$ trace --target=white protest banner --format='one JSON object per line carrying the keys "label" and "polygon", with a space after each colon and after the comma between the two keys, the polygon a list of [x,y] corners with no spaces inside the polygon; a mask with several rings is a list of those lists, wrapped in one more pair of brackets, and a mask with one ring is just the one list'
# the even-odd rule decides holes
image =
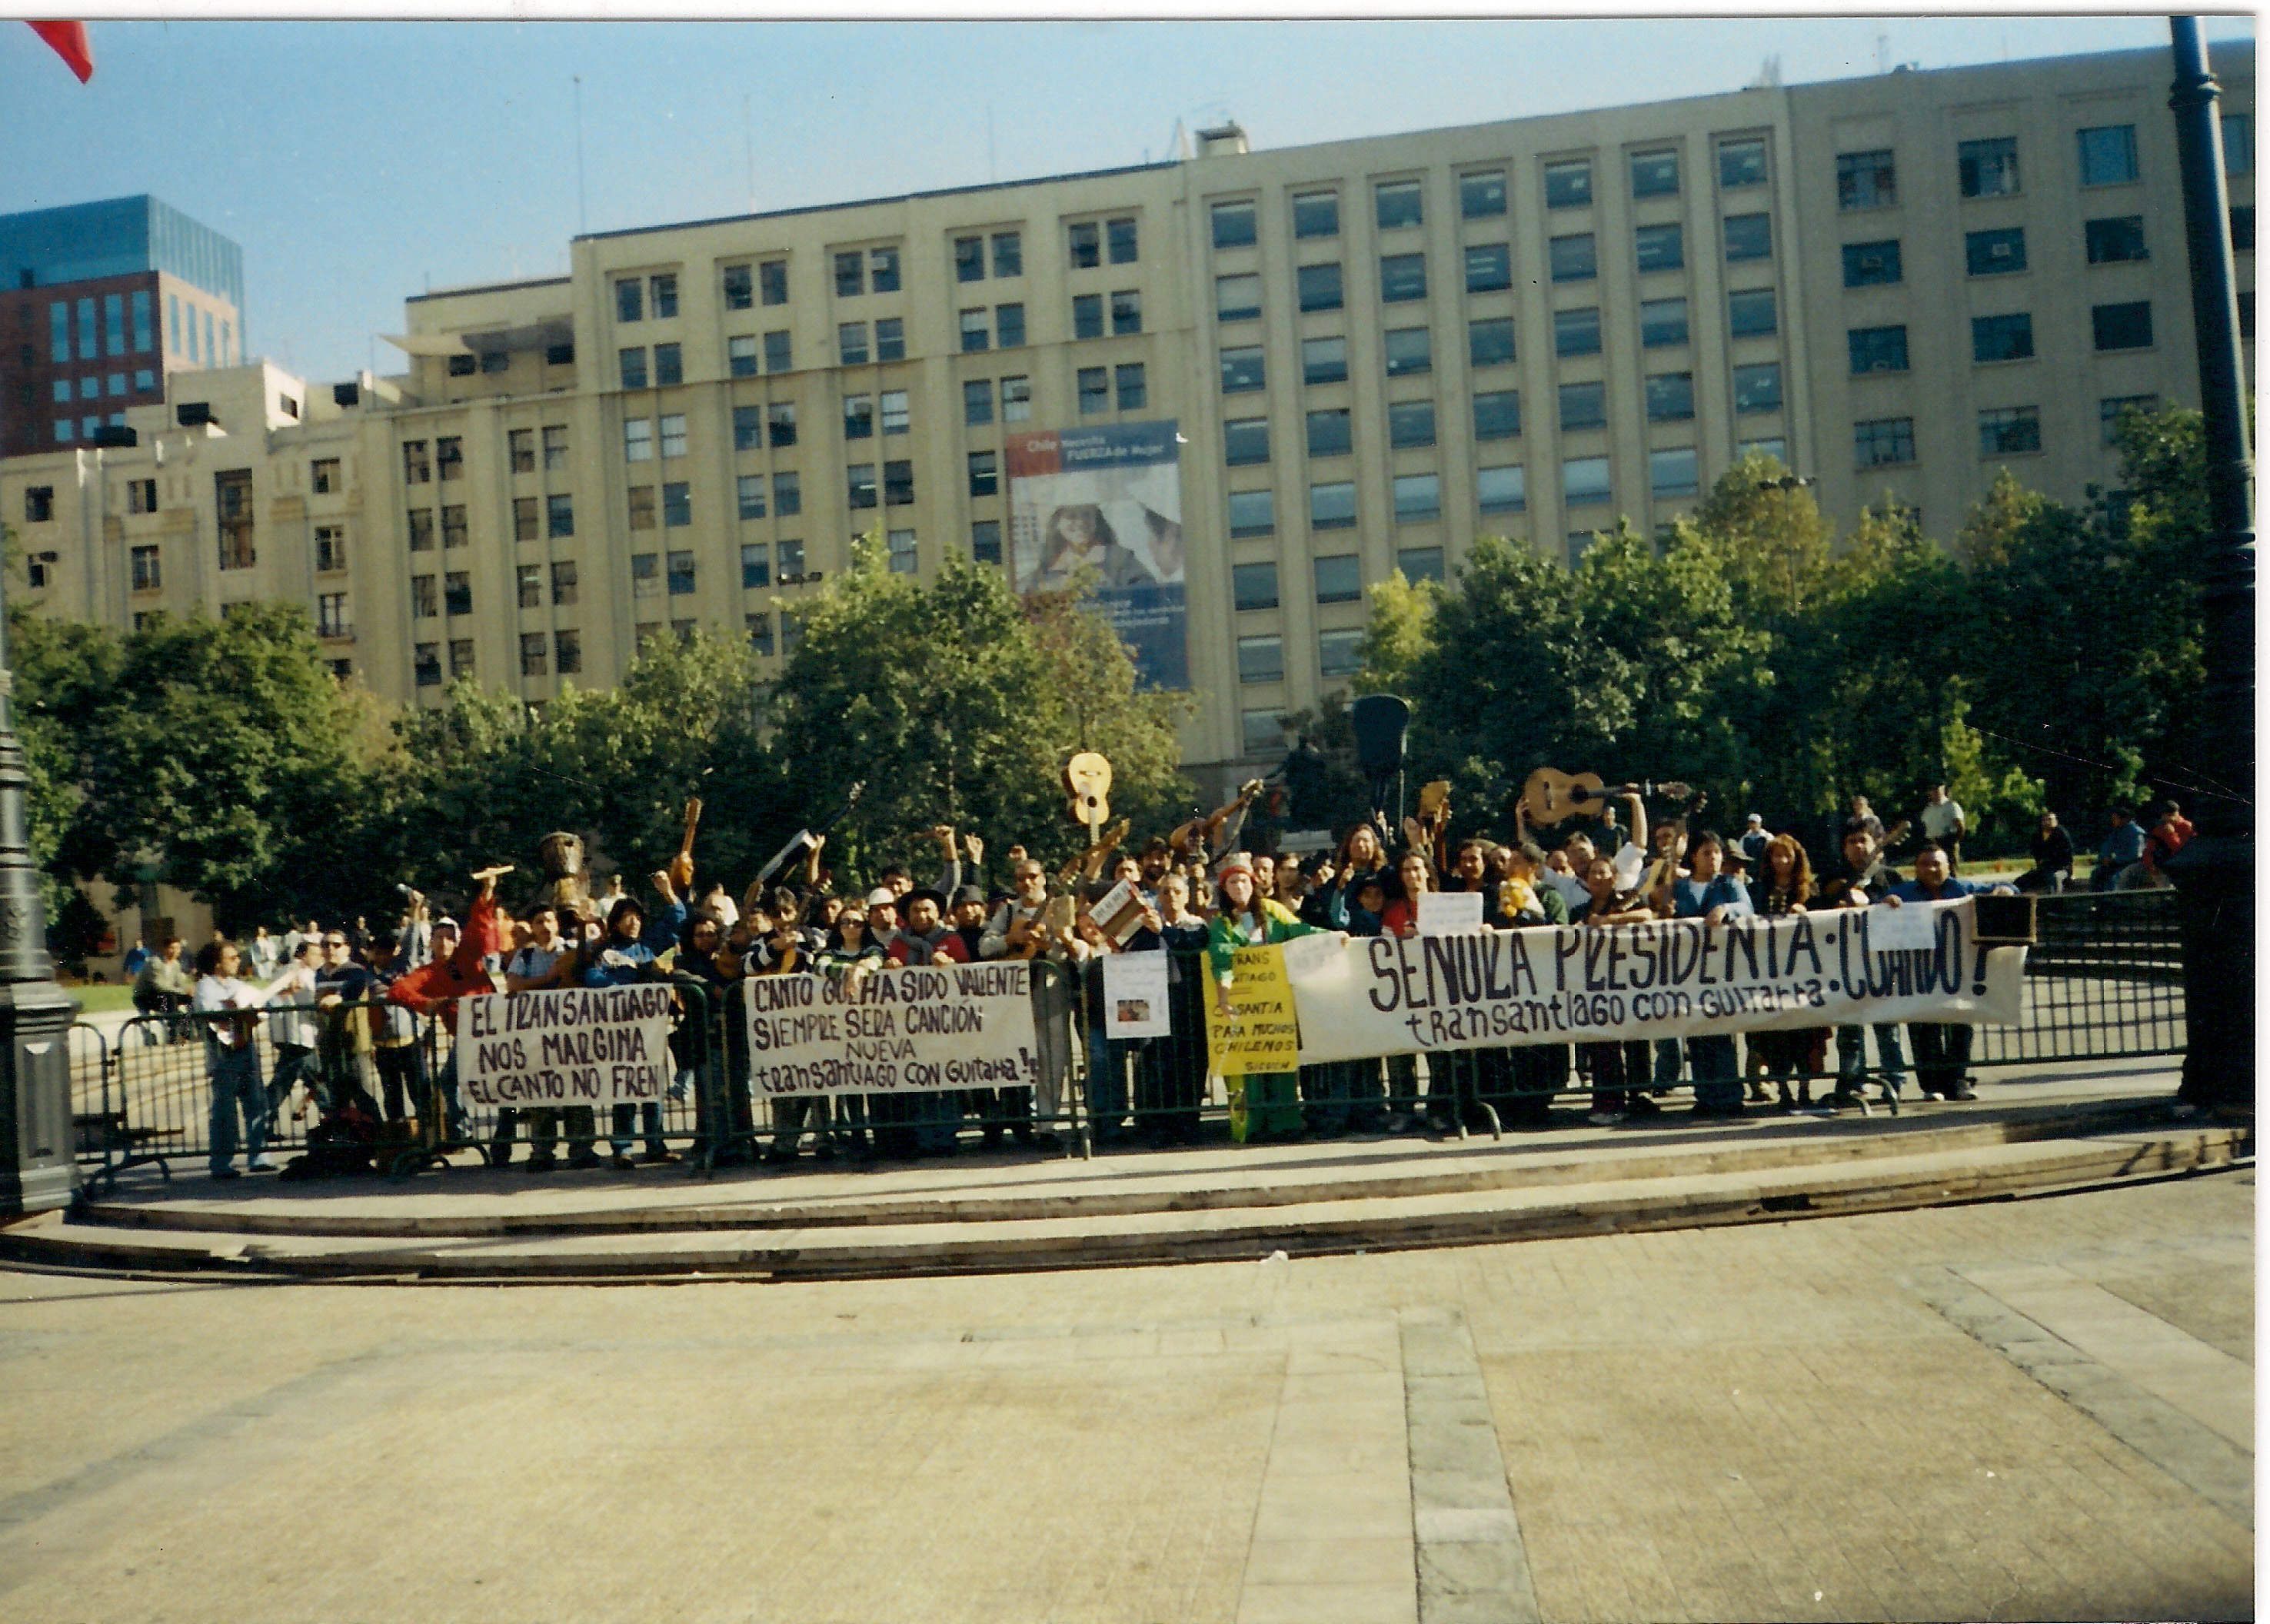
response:
{"label": "white protest banner", "polygon": [[1031,1086],[1040,1075],[1028,964],[1004,960],[981,964],[888,968],[841,982],[810,975],[751,977],[744,983],[744,1016],[749,1041],[752,1090],[758,1098],[850,1093],[886,1094],[927,1090]]}
{"label": "white protest banner", "polygon": [[1483,929],[1484,894],[1479,891],[1443,893],[1422,892],[1417,899],[1416,924],[1420,935],[1428,936]]}
{"label": "white protest banner", "polygon": [[668,1042],[674,1011],[674,991],[664,983],[641,983],[629,985],[472,996],[459,1000],[456,1049],[459,1079],[471,1104],[525,1109],[660,1101],[675,1070]]}
{"label": "white protest banner", "polygon": [[[1714,927],[1695,920],[1661,920],[1626,926],[1493,931],[1437,937],[1339,938],[1338,952],[1287,955],[1304,1064],[1451,1049],[1679,1037],[1703,1033],[1907,1021],[2010,1024],[2019,1020],[2025,949],[1977,945],[1971,902],[1968,900],[1732,920]],[[1927,946],[1884,949],[1875,930],[1895,916],[1901,940],[1926,939]]]}
{"label": "white protest banner", "polygon": [[1171,1029],[1168,1008],[1168,954],[1157,951],[1111,953],[1102,960],[1107,1036],[1113,1039],[1129,1039],[1170,1035]]}

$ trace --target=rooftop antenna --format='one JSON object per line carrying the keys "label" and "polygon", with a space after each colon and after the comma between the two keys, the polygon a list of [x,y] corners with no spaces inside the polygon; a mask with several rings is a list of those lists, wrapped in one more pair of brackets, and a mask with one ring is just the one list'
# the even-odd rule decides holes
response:
{"label": "rooftop antenna", "polygon": [[587,210],[581,102],[581,78],[573,75],[576,165],[578,189],[579,234],[588,234],[588,213]]}
{"label": "rooftop antenna", "polygon": [[1764,58],[1758,77],[1747,88],[1770,89],[1779,87],[1782,83],[1781,58],[1777,52]]}
{"label": "rooftop antenna", "polygon": [[1875,39],[1877,70],[1879,74],[1888,74],[1890,70],[1888,35],[1887,32],[1880,29]]}

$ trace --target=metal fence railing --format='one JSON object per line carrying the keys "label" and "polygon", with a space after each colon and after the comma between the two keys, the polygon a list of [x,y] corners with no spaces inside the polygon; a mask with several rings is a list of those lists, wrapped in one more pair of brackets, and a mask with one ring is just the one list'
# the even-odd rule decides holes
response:
{"label": "metal fence railing", "polygon": [[[1228,1138],[1235,1092],[1207,1068],[1204,1013],[1209,976],[1200,953],[1170,962],[1168,1036],[1125,1042],[1102,1034],[1101,976],[1094,968],[1038,962],[1034,984],[1042,1086],[1029,1089],[753,1101],[746,1037],[736,990],[678,974],[673,1084],[658,1106],[551,1113],[469,1108],[457,1086],[447,1022],[382,1005],[268,1010],[244,1032],[244,1018],[182,1013],[138,1016],[109,1031],[82,1022],[70,1031],[76,1146],[90,1184],[136,1169],[211,1157],[226,1098],[230,1125],[221,1141],[249,1144],[249,1116],[263,1130],[265,1160],[406,1174],[476,1150],[493,1161],[549,1157],[573,1165],[683,1158],[696,1173],[734,1163],[915,1155],[1011,1144],[1080,1153],[1122,1146],[1183,1144]],[[2180,1054],[2186,1040],[2181,941],[2173,892],[2141,891],[2040,898],[2017,1025],[1971,1028],[1969,1066]],[[1622,1045],[1615,1078],[1599,1076],[1598,1052],[1551,1044],[1302,1066],[1293,1106],[1301,1131],[1312,1136],[1410,1131],[1461,1133],[1544,1125],[1554,1098],[1610,1086],[1633,1097],[1693,1086],[1677,1042]],[[1880,1081],[1925,1057],[1863,1048],[1844,1082]],[[1809,1081],[1836,1077],[1840,1047],[1826,1042],[1783,1079]],[[218,1041],[223,1032],[245,1039],[241,1051]]]}

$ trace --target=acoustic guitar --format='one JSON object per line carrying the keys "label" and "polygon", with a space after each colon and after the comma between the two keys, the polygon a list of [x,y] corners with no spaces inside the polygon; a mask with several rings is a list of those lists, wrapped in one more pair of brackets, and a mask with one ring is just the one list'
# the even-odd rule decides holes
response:
{"label": "acoustic guitar", "polygon": [[1855,889],[1865,889],[1876,885],[1892,849],[1904,842],[1912,827],[1910,820],[1902,819],[1890,826],[1880,843],[1867,870],[1861,877],[1840,876],[1825,882],[1818,893],[1820,904],[1826,906],[1841,906]]}
{"label": "acoustic guitar", "polygon": [[1597,773],[1567,775],[1548,768],[1539,768],[1528,777],[1522,792],[1519,804],[1532,826],[1553,826],[1607,800],[1632,794],[1686,798],[1695,794],[1690,785],[1675,781],[1645,782],[1608,786]]}

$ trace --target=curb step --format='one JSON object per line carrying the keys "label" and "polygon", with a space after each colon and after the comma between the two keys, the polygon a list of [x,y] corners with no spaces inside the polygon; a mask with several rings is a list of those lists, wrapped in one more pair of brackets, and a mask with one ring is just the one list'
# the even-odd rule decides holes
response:
{"label": "curb step", "polygon": [[0,1230],[0,1258],[62,1267],[323,1279],[494,1284],[729,1276],[781,1279],[1113,1266],[1417,1248],[1756,1222],[1932,1205],[2111,1183],[2229,1166],[2251,1156],[2244,1130],[2188,1125],[2179,1129],[2003,1141],[1927,1153],[1840,1159],[1837,1163],[1326,1199],[1262,1206],[964,1220],[517,1236],[399,1235],[387,1244],[345,1234],[277,1235],[90,1223],[48,1212]]}

